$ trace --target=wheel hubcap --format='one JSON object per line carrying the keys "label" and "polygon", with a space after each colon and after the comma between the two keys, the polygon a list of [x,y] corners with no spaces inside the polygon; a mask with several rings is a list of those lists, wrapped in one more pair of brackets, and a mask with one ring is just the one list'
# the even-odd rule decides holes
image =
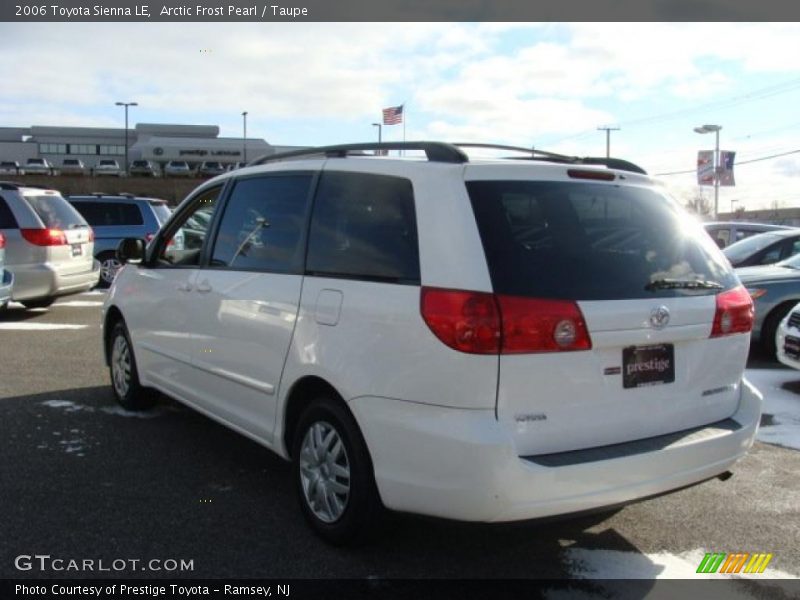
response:
{"label": "wheel hubcap", "polygon": [[111,361],[113,385],[118,396],[125,398],[130,387],[131,367],[131,359],[130,352],[127,341],[123,335],[118,335],[113,344]]}
{"label": "wheel hubcap", "polygon": [[350,468],[347,453],[342,440],[335,428],[327,422],[317,421],[307,430],[300,449],[300,475],[305,501],[315,516],[325,523],[332,523],[339,519],[346,509],[350,490]]}
{"label": "wheel hubcap", "polygon": [[104,282],[111,284],[115,277],[117,272],[122,266],[120,262],[114,258],[105,259],[101,264],[100,275]]}

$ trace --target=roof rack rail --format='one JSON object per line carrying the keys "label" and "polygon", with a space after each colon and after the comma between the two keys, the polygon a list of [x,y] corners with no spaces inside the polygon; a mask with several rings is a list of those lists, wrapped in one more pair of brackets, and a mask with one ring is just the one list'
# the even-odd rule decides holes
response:
{"label": "roof rack rail", "polygon": [[641,167],[627,160],[607,157],[585,157],[571,156],[530,148],[494,144],[474,143],[453,143],[456,147],[496,149],[515,151],[529,154],[531,156],[507,157],[516,160],[542,160],[552,162],[561,162],[569,164],[603,165],[609,168],[648,175],[646,171]]}
{"label": "roof rack rail", "polygon": [[15,182],[5,181],[0,181],[0,189],[7,190],[16,190],[23,186],[23,184]]}
{"label": "roof rack rail", "polygon": [[454,145],[441,142],[412,141],[406,142],[360,143],[315,147],[259,157],[248,163],[248,166],[260,165],[290,159],[305,157],[322,156],[330,158],[343,158],[351,154],[372,150],[420,150],[424,151],[428,160],[433,162],[456,163],[465,163],[470,160],[465,153]]}

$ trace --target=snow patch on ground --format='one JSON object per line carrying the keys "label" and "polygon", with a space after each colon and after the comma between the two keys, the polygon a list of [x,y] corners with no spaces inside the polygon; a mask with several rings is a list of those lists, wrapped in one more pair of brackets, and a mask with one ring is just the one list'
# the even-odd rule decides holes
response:
{"label": "snow patch on ground", "polygon": [[43,323],[19,322],[2,322],[0,325],[0,330],[40,331],[51,330],[74,330],[85,329],[89,325],[77,324]]}
{"label": "snow patch on ground", "polygon": [[61,400],[48,400],[41,403],[43,405],[52,408],[59,408],[64,409],[65,412],[77,412],[79,411],[94,412],[95,408],[77,404],[71,401]]}
{"label": "snow patch on ground", "polygon": [[80,307],[98,307],[103,305],[103,301],[84,301],[76,300],[74,301],[68,301],[60,302],[55,306]]}
{"label": "snow patch on ground", "polygon": [[769,415],[764,425],[760,427],[758,434],[759,441],[778,445],[800,450],[800,395],[790,390],[795,389],[800,390],[800,371],[792,369],[748,369],[744,375],[764,396],[763,414]]}

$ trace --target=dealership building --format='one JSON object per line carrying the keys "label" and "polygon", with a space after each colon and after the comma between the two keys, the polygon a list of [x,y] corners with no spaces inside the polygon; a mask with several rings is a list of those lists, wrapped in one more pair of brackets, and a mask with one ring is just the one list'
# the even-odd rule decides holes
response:
{"label": "dealership building", "polygon": [[[170,160],[184,160],[192,167],[198,166],[202,161],[216,161],[227,164],[248,160],[296,148],[285,146],[272,146],[263,139],[251,138],[229,138],[219,137],[219,127],[212,125],[189,125],[140,123],[127,131],[128,155],[129,161],[140,159],[150,160],[161,168]],[[124,168],[126,137],[124,128],[108,128],[33,126],[25,128],[11,127],[0,127],[0,161],[18,161],[23,167],[28,158],[46,158],[55,169],[60,166],[65,158],[80,159],[87,168],[93,168],[102,159],[114,158]]]}

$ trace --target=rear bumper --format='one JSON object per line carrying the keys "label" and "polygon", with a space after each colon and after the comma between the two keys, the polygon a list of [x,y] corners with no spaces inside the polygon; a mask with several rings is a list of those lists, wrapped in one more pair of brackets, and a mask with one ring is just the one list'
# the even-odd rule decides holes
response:
{"label": "rear bumper", "polygon": [[0,269],[0,306],[11,298],[14,276],[9,270]]}
{"label": "rear bumper", "polygon": [[65,274],[61,273],[49,265],[32,265],[15,268],[15,283],[12,296],[14,300],[20,301],[73,294],[89,290],[98,283],[100,274],[100,264],[94,259],[91,269],[73,274]]}
{"label": "rear bumper", "polygon": [[510,437],[496,420],[493,411],[459,410],[371,397],[353,399],[350,404],[363,432],[372,456],[377,485],[384,504],[391,509],[469,521],[514,521],[585,511],[622,504],[688,486],[721,474],[746,453],[754,441],[760,418],[762,399],[757,390],[744,380],[740,386],[740,402],[736,413],[724,422],[670,436],[616,446],[613,453],[604,448],[547,457],[518,457]]}

